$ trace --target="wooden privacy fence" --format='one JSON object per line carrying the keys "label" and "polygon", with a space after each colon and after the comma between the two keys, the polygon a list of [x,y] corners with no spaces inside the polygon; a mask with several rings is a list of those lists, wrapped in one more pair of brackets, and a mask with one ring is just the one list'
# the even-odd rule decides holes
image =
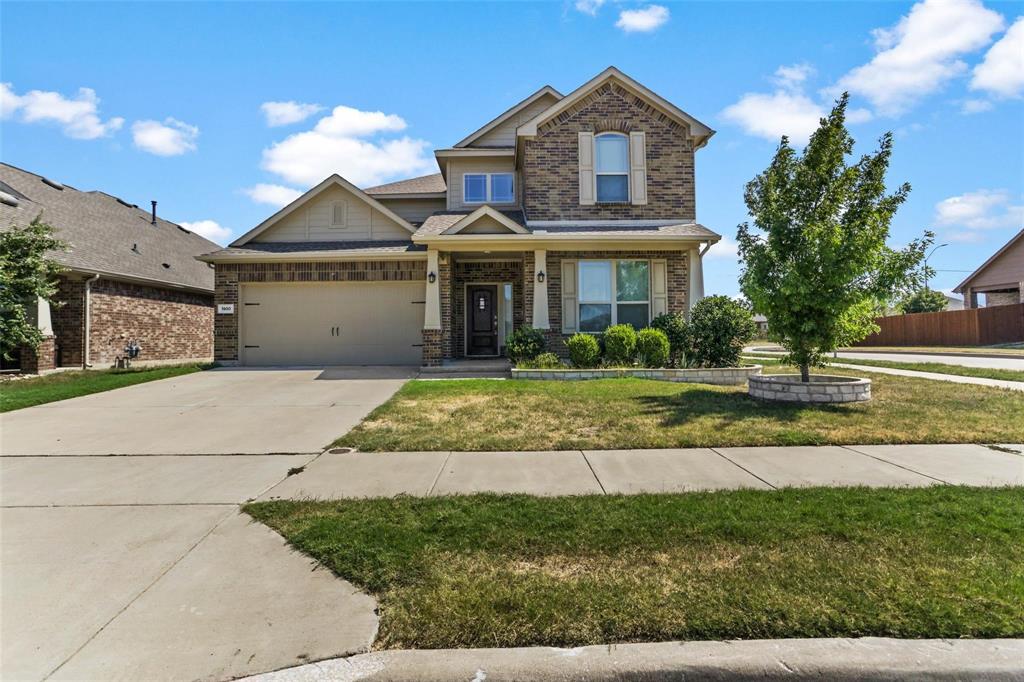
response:
{"label": "wooden privacy fence", "polygon": [[1018,342],[1024,342],[1024,303],[985,308],[902,315],[876,318],[875,322],[882,328],[857,345],[864,346],[971,346]]}

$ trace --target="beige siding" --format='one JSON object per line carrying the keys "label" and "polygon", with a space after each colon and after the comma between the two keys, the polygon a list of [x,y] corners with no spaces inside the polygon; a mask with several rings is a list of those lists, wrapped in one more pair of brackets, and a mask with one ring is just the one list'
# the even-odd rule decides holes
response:
{"label": "beige siding", "polygon": [[[313,200],[293,211],[252,241],[256,242],[309,241],[354,241],[410,239],[411,233],[378,210],[373,208],[363,200],[342,187],[336,186],[326,190]],[[335,214],[334,205],[342,202],[344,209],[338,212],[344,216],[344,225],[332,225],[332,219]]]}
{"label": "beige siding", "polygon": [[[464,174],[489,173],[502,173],[515,172],[513,160],[510,156],[496,158],[451,158],[448,163],[448,208],[454,210],[478,208],[481,204],[477,203],[466,204],[463,200],[463,178]],[[515,202],[504,206],[521,205],[520,199],[521,177],[516,173],[514,184]],[[504,205],[487,202],[491,205],[500,207]]]}
{"label": "beige siding", "polygon": [[483,215],[472,223],[461,230],[459,234],[510,234],[511,230],[505,225],[488,215]]}
{"label": "beige siding", "polygon": [[421,223],[434,212],[446,210],[446,200],[442,198],[436,199],[403,199],[375,197],[383,205],[404,219],[414,223]]}
{"label": "beige siding", "polygon": [[1010,247],[966,284],[972,288],[976,288],[1003,285],[1009,285],[1014,286],[1024,280],[1024,237]]}
{"label": "beige siding", "polygon": [[515,147],[515,138],[516,128],[538,115],[558,101],[555,97],[546,94],[530,105],[503,122],[470,144],[471,147]]}

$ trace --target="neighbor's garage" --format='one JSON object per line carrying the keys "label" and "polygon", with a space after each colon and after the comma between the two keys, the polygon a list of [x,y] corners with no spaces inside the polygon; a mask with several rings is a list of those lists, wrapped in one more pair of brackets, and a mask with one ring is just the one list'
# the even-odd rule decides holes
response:
{"label": "neighbor's garage", "polygon": [[253,366],[288,365],[420,365],[422,356],[422,331],[424,319],[424,284],[420,282],[318,282],[314,283],[255,283],[242,285],[240,293],[240,359],[243,364]]}

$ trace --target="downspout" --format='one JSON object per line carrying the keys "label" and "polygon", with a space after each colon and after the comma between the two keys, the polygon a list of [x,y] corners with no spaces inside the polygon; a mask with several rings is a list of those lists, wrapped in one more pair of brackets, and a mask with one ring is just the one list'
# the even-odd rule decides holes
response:
{"label": "downspout", "polygon": [[101,277],[97,272],[94,276],[85,280],[84,295],[84,331],[83,354],[83,369],[91,368],[90,357],[91,313],[91,285]]}

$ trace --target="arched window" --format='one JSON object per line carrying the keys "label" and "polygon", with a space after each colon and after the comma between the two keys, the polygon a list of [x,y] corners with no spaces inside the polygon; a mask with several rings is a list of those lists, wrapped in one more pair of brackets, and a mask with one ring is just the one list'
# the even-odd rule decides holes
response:
{"label": "arched window", "polygon": [[629,137],[620,133],[602,133],[595,137],[596,200],[600,203],[629,203]]}

